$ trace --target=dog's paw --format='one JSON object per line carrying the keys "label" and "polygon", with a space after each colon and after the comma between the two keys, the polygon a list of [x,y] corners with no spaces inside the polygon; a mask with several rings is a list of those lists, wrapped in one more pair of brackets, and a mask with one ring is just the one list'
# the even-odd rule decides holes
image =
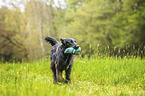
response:
{"label": "dog's paw", "polygon": [[71,81],[66,79],[65,79],[64,83],[71,83]]}

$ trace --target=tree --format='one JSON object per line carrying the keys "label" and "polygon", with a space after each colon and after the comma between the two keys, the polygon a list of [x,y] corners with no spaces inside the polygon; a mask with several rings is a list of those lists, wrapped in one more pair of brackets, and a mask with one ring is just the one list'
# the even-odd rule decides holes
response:
{"label": "tree", "polygon": [[[60,37],[65,36],[65,37],[69,37],[69,36],[77,39],[82,47],[86,53],[90,54],[90,50],[97,50],[97,45],[99,44],[102,52],[104,51],[105,47],[110,46],[110,50],[114,50],[115,47],[118,51],[120,47],[122,51],[124,49],[129,45],[136,45],[137,50],[142,44],[144,46],[144,30],[144,9],[145,9],[143,0],[131,0],[133,1],[127,0],[107,0],[103,1],[95,0],[77,0],[71,1],[73,0],[67,0],[66,2],[67,8],[62,10],[63,12],[60,13],[55,19],[55,23],[57,26],[57,32],[59,32],[60,36]],[[58,17],[59,18],[63,19],[58,21]]]}
{"label": "tree", "polygon": [[[21,26],[20,28],[21,23],[19,19],[21,19],[18,17],[21,17],[21,13],[20,12],[8,10],[7,8],[4,8],[0,9],[0,15],[1,13],[0,19],[1,19],[0,36],[1,40],[0,41],[1,45],[0,46],[0,53],[1,59],[5,59],[3,60],[8,61],[13,58],[14,59],[22,60],[22,58],[25,58],[27,54],[25,47],[22,42],[22,40],[18,35],[20,36],[21,35],[17,33],[20,32],[21,32]],[[17,18],[13,18],[16,16],[17,16]]]}

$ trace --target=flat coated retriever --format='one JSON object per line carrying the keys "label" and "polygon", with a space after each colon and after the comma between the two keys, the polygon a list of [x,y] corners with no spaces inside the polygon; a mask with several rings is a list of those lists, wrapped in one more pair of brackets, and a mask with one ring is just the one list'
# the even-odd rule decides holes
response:
{"label": "flat coated retriever", "polygon": [[[71,79],[70,76],[73,64],[73,60],[74,56],[73,56],[74,54],[73,53],[69,53],[69,54],[64,53],[65,49],[69,47],[73,47],[74,49],[78,49],[79,47],[79,45],[77,45],[75,40],[72,38],[66,38],[68,39],[62,38],[60,39],[62,44],[61,44],[55,39],[51,37],[45,37],[45,40],[51,44],[52,46],[52,48],[50,53],[51,57],[50,55],[51,65],[51,69],[53,73],[53,79],[54,81],[52,82],[57,83],[61,81],[64,81],[64,83],[69,83]],[[66,79],[64,80],[62,76],[62,71],[65,70]]]}

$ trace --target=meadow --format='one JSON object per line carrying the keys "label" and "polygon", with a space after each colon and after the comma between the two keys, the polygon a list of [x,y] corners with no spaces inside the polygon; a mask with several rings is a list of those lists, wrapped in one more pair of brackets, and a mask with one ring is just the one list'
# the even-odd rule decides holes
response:
{"label": "meadow", "polygon": [[[125,96],[144,96],[145,94],[145,59],[135,58],[122,58],[124,59],[115,58],[103,57],[105,58],[98,57],[90,59],[84,58],[80,58],[76,57],[74,61],[73,69],[72,71],[71,78],[72,80],[70,84],[59,83],[57,84],[53,84],[52,73],[50,69],[50,62],[48,59],[44,59],[37,61],[29,63],[1,63],[0,66],[0,96]],[[64,72],[63,75],[64,77]]]}

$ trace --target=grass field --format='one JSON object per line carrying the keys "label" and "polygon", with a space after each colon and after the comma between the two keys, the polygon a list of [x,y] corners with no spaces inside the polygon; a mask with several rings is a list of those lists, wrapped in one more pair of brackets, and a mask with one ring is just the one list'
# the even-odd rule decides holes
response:
{"label": "grass field", "polygon": [[45,60],[45,59],[35,62],[29,63],[1,63],[0,66],[0,96],[101,96],[99,95],[104,96],[108,95],[111,96],[115,95],[120,96],[144,96],[145,94],[145,59],[136,58],[125,59],[127,58],[121,59],[105,58],[83,59],[79,59],[75,58],[72,73],[71,75],[72,81],[70,84],[65,84],[61,83],[57,84],[53,84],[52,73],[50,69],[50,64],[49,60]]}

